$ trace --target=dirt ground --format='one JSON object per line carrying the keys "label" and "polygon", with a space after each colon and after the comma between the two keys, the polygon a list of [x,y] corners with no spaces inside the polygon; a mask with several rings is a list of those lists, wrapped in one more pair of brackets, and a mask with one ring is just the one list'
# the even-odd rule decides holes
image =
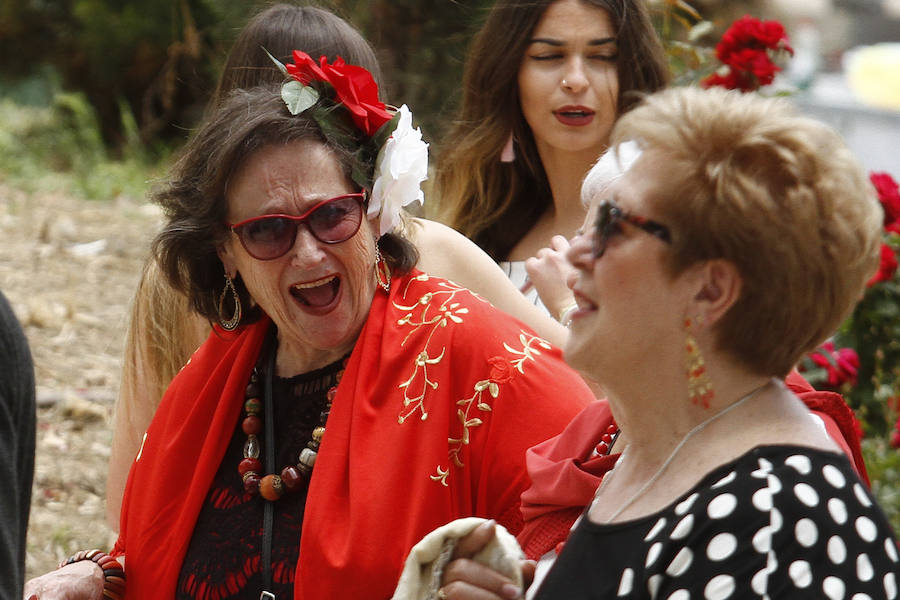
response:
{"label": "dirt ground", "polygon": [[101,202],[78,199],[57,193],[27,193],[0,181],[0,288],[9,299],[27,334],[35,364],[38,404],[36,464],[28,538],[26,569],[28,578],[55,568],[59,560],[82,548],[110,548],[116,537],[106,523],[104,495],[114,401],[117,393],[130,302],[151,237],[160,221],[156,207],[128,198]]}

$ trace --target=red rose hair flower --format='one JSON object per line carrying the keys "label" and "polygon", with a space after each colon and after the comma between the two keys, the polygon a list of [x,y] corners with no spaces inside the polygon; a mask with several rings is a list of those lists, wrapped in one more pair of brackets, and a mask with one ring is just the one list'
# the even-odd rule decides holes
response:
{"label": "red rose hair flower", "polygon": [[330,65],[325,56],[321,56],[318,64],[306,53],[296,50],[293,52],[294,64],[285,65],[289,74],[303,85],[307,85],[312,81],[322,81],[329,84],[334,89],[337,101],[347,108],[355,125],[368,136],[372,137],[383,125],[391,120],[393,115],[387,111],[384,103],[379,100],[377,85],[369,72],[363,67],[347,64],[340,56]]}

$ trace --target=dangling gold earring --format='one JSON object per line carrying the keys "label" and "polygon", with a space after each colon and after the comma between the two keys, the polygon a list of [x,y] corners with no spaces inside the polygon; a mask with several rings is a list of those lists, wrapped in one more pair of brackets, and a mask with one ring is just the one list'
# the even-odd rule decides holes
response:
{"label": "dangling gold earring", "polygon": [[[226,284],[220,296],[218,307],[218,315],[221,326],[227,331],[232,331],[237,328],[240,323],[242,315],[242,308],[240,299],[232,280],[226,272],[225,276]],[[223,316],[225,301],[230,290],[234,307],[233,315],[229,320]]]}
{"label": "dangling gold earring", "polygon": [[390,290],[391,276],[391,270],[382,256],[376,239],[375,246],[375,279],[377,284],[388,294]]}
{"label": "dangling gold earring", "polygon": [[[694,404],[702,404],[704,408],[709,408],[710,402],[714,397],[714,391],[710,380],[706,372],[705,363],[696,340],[692,335],[690,330],[692,325],[691,318],[686,318],[684,322],[685,332],[686,370],[689,397]],[[702,323],[701,318],[697,317],[697,322]]]}

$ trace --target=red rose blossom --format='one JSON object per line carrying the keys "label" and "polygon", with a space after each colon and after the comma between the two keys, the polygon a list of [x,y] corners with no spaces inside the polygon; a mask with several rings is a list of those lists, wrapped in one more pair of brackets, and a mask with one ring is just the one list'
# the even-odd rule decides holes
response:
{"label": "red rose blossom", "polygon": [[330,65],[325,56],[320,57],[319,65],[307,54],[296,49],[293,53],[294,63],[286,65],[288,73],[303,85],[307,85],[314,80],[326,82],[335,90],[336,98],[350,113],[354,124],[368,136],[373,136],[381,126],[391,120],[392,116],[378,97],[377,85],[369,72],[361,66],[347,64],[340,56]]}
{"label": "red rose blossom", "polygon": [[882,244],[881,249],[881,253],[879,269],[867,283],[867,288],[881,282],[888,281],[892,278],[898,267],[898,261],[895,253],[891,247],[886,244]]}
{"label": "red rose blossom", "polygon": [[724,65],[725,74],[716,73],[704,79],[701,83],[704,87],[720,86],[729,89],[738,89],[745,92],[770,84],[781,68],[773,62],[769,52],[785,51],[793,55],[793,50],[787,43],[788,39],[783,27],[778,21],[762,21],[746,15],[733,23],[725,33],[716,47],[716,56]]}
{"label": "red rose blossom", "polygon": [[[884,211],[884,225],[887,227],[897,224],[900,219],[900,187],[890,174],[883,172],[871,172],[870,179],[878,194],[879,199]],[[894,227],[893,231],[898,230]]]}
{"label": "red rose blossom", "polygon": [[847,382],[855,386],[859,363],[857,352],[851,348],[845,348],[837,349],[832,341],[826,341],[815,351],[807,356],[812,362],[826,371],[827,377],[827,385],[833,388],[838,387]]}

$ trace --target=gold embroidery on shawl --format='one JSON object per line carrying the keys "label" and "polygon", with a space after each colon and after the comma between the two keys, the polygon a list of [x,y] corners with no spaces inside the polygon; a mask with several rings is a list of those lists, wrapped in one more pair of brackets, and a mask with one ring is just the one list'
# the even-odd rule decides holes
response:
{"label": "gold embroidery on shawl", "polygon": [[[409,331],[400,344],[405,346],[417,332],[425,332],[422,347],[413,363],[411,375],[397,387],[403,391],[403,406],[397,420],[401,425],[416,413],[423,422],[428,417],[427,395],[437,389],[439,384],[429,373],[429,368],[440,363],[446,355],[446,347],[440,344],[438,332],[464,322],[464,316],[470,311],[456,296],[462,293],[483,302],[482,298],[449,281],[438,280],[436,290],[431,290],[416,297],[415,282],[424,282],[431,279],[426,273],[410,278],[397,300],[392,301],[393,306],[406,313],[397,321],[398,328],[408,327]],[[482,413],[492,412],[491,401],[499,396],[503,385],[524,372],[524,365],[542,354],[540,349],[550,349],[551,345],[541,338],[522,331],[518,338],[519,346],[514,347],[504,342],[503,347],[511,356],[495,356],[487,361],[490,369],[489,376],[474,383],[472,395],[456,402],[460,430],[457,436],[448,438],[448,457],[452,465],[462,469],[465,465],[460,457],[463,447],[471,442],[471,430],[483,424]],[[447,486],[452,467],[439,465],[431,479]]]}
{"label": "gold embroidery on shawl", "polygon": [[[483,420],[477,416],[479,412],[492,412],[490,401],[499,397],[502,385],[514,379],[517,373],[524,374],[524,364],[528,361],[534,361],[541,353],[538,348],[551,349],[550,345],[547,341],[523,331],[518,338],[523,348],[519,350],[504,342],[504,348],[515,358],[511,359],[499,355],[488,360],[491,370],[488,378],[478,381],[474,384],[474,392],[472,396],[457,401],[459,408],[457,414],[462,430],[460,436],[448,438],[449,449],[448,456],[451,462],[459,468],[465,467],[459,455],[464,447],[470,443],[471,429],[483,425]],[[435,474],[430,476],[432,480],[441,482],[443,486],[448,486],[447,480],[451,471],[450,467],[438,465]],[[485,390],[489,397],[485,398]]]}
{"label": "gold embroidery on shawl", "polygon": [[[419,413],[421,421],[428,418],[426,399],[427,392],[438,389],[438,382],[429,377],[428,367],[440,363],[445,354],[445,348],[435,349],[431,348],[435,335],[440,329],[464,322],[462,316],[468,313],[468,309],[455,299],[456,295],[464,292],[468,294],[468,290],[448,281],[438,281],[438,290],[426,292],[409,305],[393,302],[394,307],[407,313],[398,320],[398,326],[412,328],[400,344],[405,345],[413,334],[421,330],[427,331],[422,349],[414,362],[413,370],[408,379],[398,387],[403,390],[403,408],[398,418],[400,425],[414,414]],[[430,277],[424,273],[409,280],[400,297],[405,301],[413,283],[428,281]]]}

